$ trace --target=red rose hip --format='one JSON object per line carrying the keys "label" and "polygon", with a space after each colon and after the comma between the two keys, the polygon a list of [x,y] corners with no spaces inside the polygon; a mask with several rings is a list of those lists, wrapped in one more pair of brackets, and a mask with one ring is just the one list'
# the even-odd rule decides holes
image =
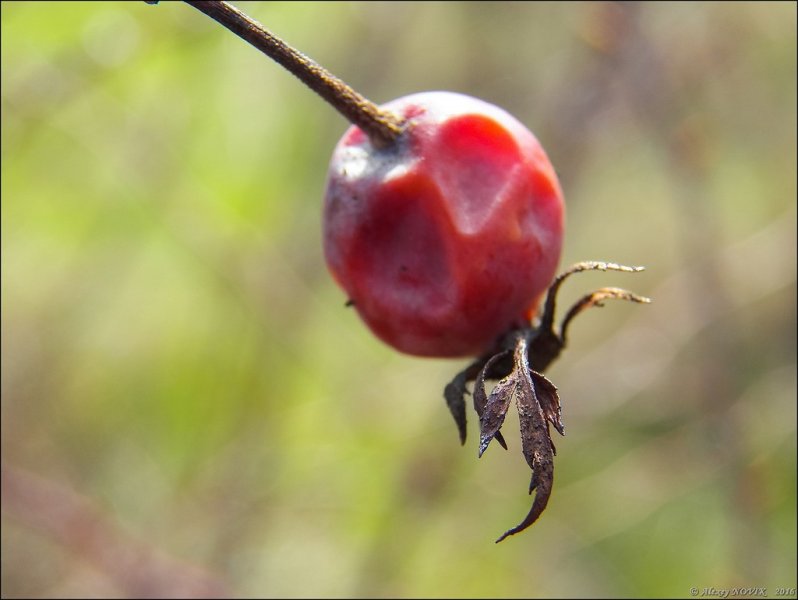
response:
{"label": "red rose hip", "polygon": [[[579,262],[553,278],[561,251],[564,206],[561,189],[549,160],[533,134],[507,112],[482,101],[455,93],[429,92],[408,96],[379,107],[225,1],[189,3],[275,60],[321,96],[353,124],[339,142],[332,157],[324,205],[324,247],[328,266],[366,323],[378,337],[400,351],[416,355],[444,357],[480,355],[445,386],[443,395],[457,426],[461,444],[466,440],[466,395],[470,393],[479,419],[479,457],[494,439],[507,449],[501,429],[513,396],[518,408],[522,453],[533,474],[527,492],[536,496],[523,522],[503,533],[498,542],[534,524],[548,505],[554,479],[554,453],[549,426],[564,435],[561,404],[557,389],[543,374],[565,347],[567,327],[577,314],[610,298],[648,304],[649,299],[615,287],[602,287],[579,298],[557,327],[554,322],[556,295],[563,282],[574,273],[591,270],[637,272],[643,269],[600,261]],[[528,323],[546,291],[545,306],[536,322]],[[498,382],[488,394],[486,379]]]}
{"label": "red rose hip", "polygon": [[529,317],[554,276],[561,251],[564,207],[561,189],[546,154],[532,133],[504,110],[475,98],[448,92],[426,92],[400,98],[380,107],[405,120],[405,128],[399,139],[383,148],[375,148],[361,129],[351,126],[337,145],[331,160],[324,207],[324,251],[332,274],[352,300],[358,313],[379,338],[402,352],[422,356],[451,357],[480,354],[490,349],[497,337]]}

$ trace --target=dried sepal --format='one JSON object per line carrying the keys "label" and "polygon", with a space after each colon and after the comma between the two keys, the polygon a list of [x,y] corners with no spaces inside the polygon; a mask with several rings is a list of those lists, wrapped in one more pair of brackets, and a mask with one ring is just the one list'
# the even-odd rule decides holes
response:
{"label": "dried sepal", "polygon": [[475,409],[480,420],[480,439],[478,456],[481,457],[491,440],[495,438],[506,451],[507,445],[500,431],[508,408],[512,393],[512,384],[504,379],[496,385],[488,398],[485,389],[485,375],[490,372],[494,365],[508,353],[502,352],[491,357],[480,371],[475,383],[473,395]]}
{"label": "dried sepal", "polygon": [[562,422],[562,415],[558,392],[554,384],[543,375],[535,371],[531,371],[536,394],[540,405],[547,420],[553,425],[560,435],[564,435],[564,425]]}
{"label": "dried sepal", "polygon": [[627,266],[609,262],[599,261],[583,261],[573,265],[555,278],[548,290],[540,323],[540,330],[549,330],[553,328],[556,299],[556,296],[562,283],[571,275],[580,272],[590,270],[632,272],[639,272],[646,269],[641,266]]}
{"label": "dried sepal", "polygon": [[[649,303],[650,299],[619,288],[606,287],[598,289],[584,296],[570,308],[558,329],[554,325],[557,292],[564,281],[574,273],[591,270],[633,272],[643,271],[644,267],[632,267],[601,261],[586,261],[573,265],[555,279],[549,288],[540,318],[534,323],[508,331],[497,343],[494,350],[472,363],[454,378],[444,391],[447,403],[457,425],[462,443],[466,437],[465,396],[468,382],[475,381],[473,403],[480,420],[480,434],[479,455],[483,454],[490,442],[494,438],[506,449],[506,445],[500,431],[511,400],[515,395],[519,416],[523,454],[532,472],[528,493],[536,492],[531,509],[522,522],[502,535],[498,542],[531,526],[540,516],[546,507],[553,487],[554,471],[553,458],[557,452],[551,438],[549,424],[564,436],[560,401],[557,389],[542,373],[558,357],[565,345],[567,329],[574,317],[591,306],[601,306],[605,299],[620,299],[640,303]],[[485,391],[486,380],[498,380],[490,394]]]}
{"label": "dried sepal", "polygon": [[448,407],[453,417],[457,427],[461,445],[464,445],[466,440],[466,405],[464,396],[467,392],[466,384],[467,380],[467,370],[457,374],[451,382],[447,384],[444,390],[444,396]]}
{"label": "dried sepal", "polygon": [[638,303],[651,303],[649,298],[635,294],[625,289],[614,287],[604,287],[587,294],[578,300],[569,310],[561,323],[559,337],[565,345],[568,326],[575,316],[587,309],[595,306],[602,307],[604,300],[613,299],[617,299],[630,301]]}
{"label": "dried sepal", "polygon": [[[489,359],[481,358],[472,363],[465,369],[456,375],[450,383],[444,388],[444,396],[448,407],[456,423],[461,443],[465,443],[467,432],[466,408],[465,395],[468,394],[467,383],[476,379],[485,366]],[[486,378],[496,378],[494,371],[498,365],[493,364]],[[475,404],[475,408],[479,415],[481,407]],[[501,358],[496,362],[501,363]],[[480,404],[484,407],[484,401]]]}
{"label": "dried sepal", "polygon": [[554,450],[549,431],[548,420],[540,403],[527,358],[527,341],[521,337],[517,342],[515,357],[515,367],[513,373],[517,383],[516,400],[519,416],[523,455],[532,471],[529,493],[535,492],[535,498],[528,514],[520,524],[504,533],[496,542],[500,541],[531,526],[543,512],[548,502],[553,485],[554,473]]}

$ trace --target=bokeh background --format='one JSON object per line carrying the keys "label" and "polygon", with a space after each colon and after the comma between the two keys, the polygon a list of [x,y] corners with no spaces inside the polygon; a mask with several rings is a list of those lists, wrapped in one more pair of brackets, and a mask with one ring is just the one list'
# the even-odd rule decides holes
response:
{"label": "bokeh background", "polygon": [[650,306],[613,303],[579,317],[572,329],[569,349],[547,374],[560,388],[568,436],[557,441],[556,482],[548,510],[533,528],[496,546],[495,538],[526,515],[530,502],[513,409],[504,428],[511,451],[492,448],[478,461],[473,412],[464,449],[441,396],[444,385],[466,361],[420,359],[397,354],[369,334],[325,269],[320,242],[320,209],[329,154],[347,125],[339,115],[277,65],[187,4],[128,2],[2,2],[2,597],[144,597],[221,595],[251,597],[690,597],[690,589],[752,587],[796,597],[796,3],[462,3],[240,2],[241,8],[377,102],[428,89],[454,90],[502,105],[537,133],[560,175],[569,209],[563,265],[588,258],[647,265],[644,274],[590,273],[568,280],[563,303],[601,285],[619,285],[654,298]]}

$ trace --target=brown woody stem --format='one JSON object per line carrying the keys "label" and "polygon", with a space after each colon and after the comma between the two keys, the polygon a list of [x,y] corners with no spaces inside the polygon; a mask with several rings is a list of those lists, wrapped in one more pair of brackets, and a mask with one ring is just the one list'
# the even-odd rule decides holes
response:
{"label": "brown woody stem", "polygon": [[381,148],[391,145],[401,133],[403,128],[403,121],[396,116],[381,109],[321,66],[268,31],[259,23],[249,17],[227,2],[221,1],[185,1],[187,3],[213,19],[264,53],[293,74],[335,108],[348,120],[366,133],[374,147]]}

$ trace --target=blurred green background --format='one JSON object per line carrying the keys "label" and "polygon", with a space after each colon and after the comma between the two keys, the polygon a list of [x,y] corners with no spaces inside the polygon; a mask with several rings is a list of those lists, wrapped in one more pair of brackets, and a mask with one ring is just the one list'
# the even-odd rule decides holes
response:
{"label": "blurred green background", "polygon": [[796,585],[796,3],[238,3],[242,9],[378,103],[422,90],[443,89],[474,95],[506,108],[537,134],[561,177],[569,212],[562,266],[587,258],[646,265],[644,274],[594,273],[575,276],[564,288],[563,303],[602,285],[619,285],[654,298],[650,307],[613,303],[576,319],[567,351],[547,374],[560,389],[568,435],[557,442],[556,481],[548,509],[534,527],[495,546],[495,538],[527,514],[529,470],[521,456],[514,408],[504,429],[511,451],[492,448],[478,461],[474,414],[469,410],[469,440],[463,449],[441,395],[443,386],[466,362],[400,356],[369,334],[325,269],[320,240],[320,209],[329,155],[347,125],[341,117],[276,64],[186,4],[2,2],[2,597],[143,597],[221,595],[252,597],[690,597],[690,588],[766,587],[770,596]]}

